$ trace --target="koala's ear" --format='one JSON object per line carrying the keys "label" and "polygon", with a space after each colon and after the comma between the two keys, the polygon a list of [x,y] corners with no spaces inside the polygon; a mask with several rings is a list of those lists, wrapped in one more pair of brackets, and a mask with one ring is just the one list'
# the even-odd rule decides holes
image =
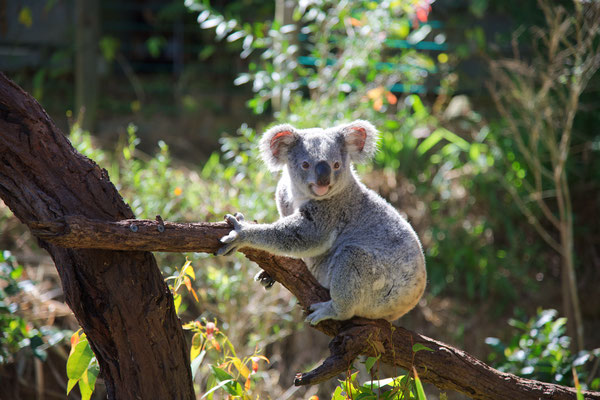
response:
{"label": "koala's ear", "polygon": [[287,160],[287,154],[289,149],[298,139],[298,134],[295,129],[295,128],[287,124],[275,126],[263,134],[259,144],[261,156],[264,161],[270,170],[275,171],[282,169]]}
{"label": "koala's ear", "polygon": [[353,162],[358,163],[366,162],[373,157],[377,150],[378,133],[375,127],[369,122],[365,120],[357,120],[341,128],[343,134],[347,150]]}

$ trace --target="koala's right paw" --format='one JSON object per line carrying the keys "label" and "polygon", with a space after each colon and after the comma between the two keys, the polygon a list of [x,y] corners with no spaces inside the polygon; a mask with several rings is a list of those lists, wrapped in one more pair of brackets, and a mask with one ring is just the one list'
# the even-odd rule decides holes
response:
{"label": "koala's right paw", "polygon": [[244,245],[243,236],[245,224],[243,214],[239,213],[234,214],[236,215],[227,214],[225,217],[226,221],[233,227],[233,230],[227,235],[221,238],[220,242],[224,244],[222,247],[217,250],[216,254],[217,256],[230,255],[236,251]]}
{"label": "koala's right paw", "polygon": [[273,286],[276,281],[265,271],[261,270],[260,272],[255,275],[254,280],[258,282],[262,285],[263,285],[265,289],[269,289]]}

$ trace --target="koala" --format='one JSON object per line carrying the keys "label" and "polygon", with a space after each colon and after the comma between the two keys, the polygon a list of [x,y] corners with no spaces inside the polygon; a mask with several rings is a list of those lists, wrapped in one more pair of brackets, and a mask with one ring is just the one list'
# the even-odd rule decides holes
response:
{"label": "koala", "polygon": [[253,224],[245,222],[242,214],[227,215],[226,219],[234,229],[220,240],[223,244],[216,255],[227,255],[243,247],[257,248],[279,255],[301,258],[319,283],[330,290],[331,300],[311,305],[306,321],[314,325],[326,319],[345,320],[355,316],[392,321],[400,317],[416,306],[426,287],[425,261],[420,241],[409,223],[388,203],[360,181],[352,164],[366,162],[374,156],[377,148],[378,132],[369,121],[358,120],[348,124],[325,129],[317,128],[300,130],[286,124],[276,126],[264,133],[260,141],[261,156],[271,171],[283,171],[276,192],[276,202],[281,218],[272,224]]}

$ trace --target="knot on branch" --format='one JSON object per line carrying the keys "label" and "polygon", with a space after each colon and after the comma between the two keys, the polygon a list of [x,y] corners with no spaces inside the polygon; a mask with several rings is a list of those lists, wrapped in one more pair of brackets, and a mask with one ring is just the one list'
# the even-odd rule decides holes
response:
{"label": "knot on branch", "polygon": [[375,321],[358,318],[353,318],[350,323],[343,326],[329,344],[330,356],[324,360],[322,364],[310,372],[297,374],[294,383],[296,386],[316,384],[331,379],[338,375],[347,371],[358,355],[381,352],[385,351],[383,346],[374,335],[378,336],[379,331],[373,327]]}
{"label": "knot on branch", "polygon": [[52,221],[26,221],[26,223],[29,227],[33,235],[43,240],[50,240],[53,238],[60,236],[65,235],[69,233],[69,225],[64,218],[62,218]]}

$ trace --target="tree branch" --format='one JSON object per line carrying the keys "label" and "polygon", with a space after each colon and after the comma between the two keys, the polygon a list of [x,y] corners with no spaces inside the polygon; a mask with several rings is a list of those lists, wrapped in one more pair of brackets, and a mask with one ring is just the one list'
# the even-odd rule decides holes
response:
{"label": "tree branch", "polygon": [[[505,399],[509,398],[528,399],[550,398],[555,399],[575,399],[576,393],[572,388],[525,379],[495,370],[465,352],[419,334],[391,325],[388,321],[354,318],[348,321],[323,321],[315,328],[334,337],[330,345],[331,356],[319,367],[311,372],[297,375],[296,385],[316,384],[346,371],[357,355],[381,356],[383,362],[409,370],[415,365],[421,379],[432,383],[441,389],[458,391],[476,399]],[[59,220],[29,223],[30,228],[39,237],[58,246],[77,248],[97,248],[115,250],[134,250],[180,252],[199,252],[214,253],[220,246],[219,239],[231,230],[225,222],[184,224],[149,220],[124,220],[113,222],[93,220],[80,216],[69,216]],[[273,255],[259,250],[244,248],[243,253],[294,294],[305,311],[311,303],[329,300],[329,292],[314,279],[301,260]],[[413,353],[412,348],[418,342],[433,350]],[[584,392],[585,399],[600,399],[600,392]]]}

